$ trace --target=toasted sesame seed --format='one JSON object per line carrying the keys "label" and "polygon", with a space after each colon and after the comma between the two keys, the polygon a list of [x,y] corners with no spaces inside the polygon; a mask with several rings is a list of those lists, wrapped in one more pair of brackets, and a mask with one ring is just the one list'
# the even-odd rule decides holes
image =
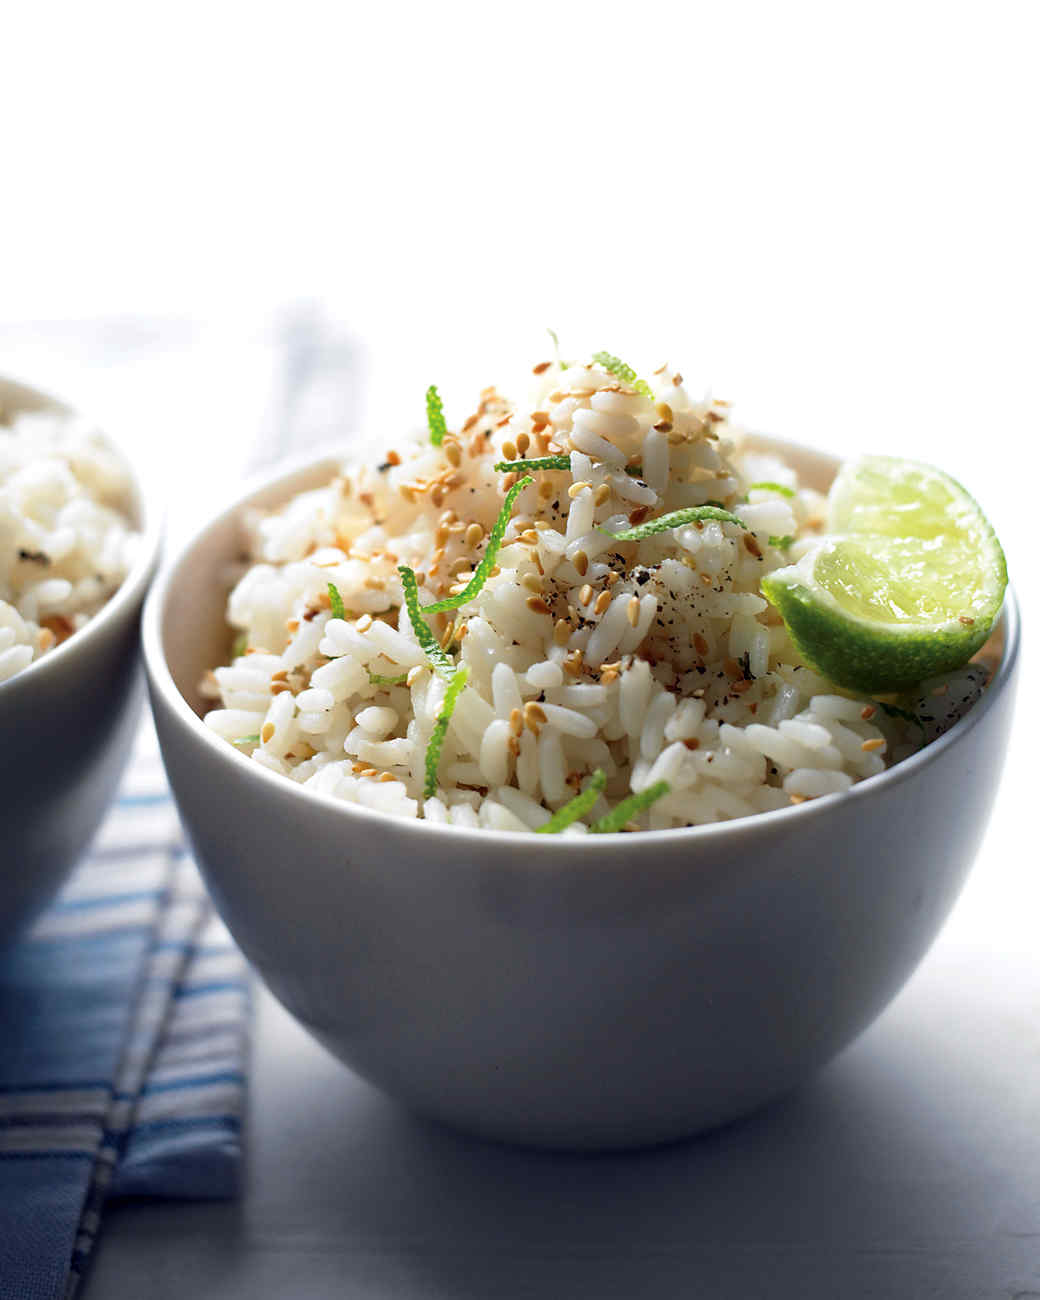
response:
{"label": "toasted sesame seed", "polygon": [[862,720],[869,720],[875,716],[876,708],[872,705],[866,705],[861,711],[860,716]]}
{"label": "toasted sesame seed", "polygon": [[406,685],[410,688],[425,670],[425,665],[417,665],[409,670],[406,679]]}
{"label": "toasted sesame seed", "polygon": [[542,614],[551,614],[550,608],[542,596],[531,596],[526,599],[526,606],[534,612]]}
{"label": "toasted sesame seed", "polygon": [[265,744],[269,742],[275,733],[275,725],[269,721],[263,724],[260,734],[261,742]]}
{"label": "toasted sesame seed", "polygon": [[615,668],[603,669],[600,674],[600,683],[603,685],[609,685],[618,678],[619,674]]}
{"label": "toasted sesame seed", "polygon": [[456,625],[455,638],[457,642],[461,642],[464,639],[468,632],[468,623],[463,622]]}
{"label": "toasted sesame seed", "polygon": [[480,418],[479,412],[468,417],[462,427],[462,432],[467,433],[477,424]]}
{"label": "toasted sesame seed", "polygon": [[791,794],[789,797],[791,804],[797,805],[807,801],[808,797],[800,794]]}
{"label": "toasted sesame seed", "polygon": [[707,640],[700,632],[694,634],[693,639],[694,646],[697,652],[702,658],[707,656],[709,652],[709,646]]}
{"label": "toasted sesame seed", "polygon": [[528,590],[536,594],[542,594],[542,585],[539,579],[533,574],[525,574],[521,580],[523,586]]}
{"label": "toasted sesame seed", "polygon": [[639,614],[639,598],[633,595],[629,600],[626,610],[627,619],[633,628],[637,625]]}
{"label": "toasted sesame seed", "polygon": [[757,558],[762,558],[762,551],[758,543],[753,534],[749,532],[745,532],[743,536],[744,546],[748,552]]}
{"label": "toasted sesame seed", "polygon": [[656,411],[658,416],[661,421],[670,422],[673,420],[673,411],[670,405],[665,402],[658,402],[656,405]]}
{"label": "toasted sesame seed", "polygon": [[524,719],[526,726],[537,736],[541,728],[547,722],[547,717],[541,706],[536,701],[529,701],[524,706]]}
{"label": "toasted sesame seed", "polygon": [[510,728],[514,735],[519,736],[523,729],[524,725],[524,717],[520,708],[513,708],[510,712],[509,720],[510,724]]}
{"label": "toasted sesame seed", "polygon": [[573,676],[579,676],[582,670],[583,652],[580,648],[572,651],[565,657],[563,665],[566,672]]}
{"label": "toasted sesame seed", "polygon": [[484,529],[479,523],[473,522],[467,528],[465,535],[465,543],[471,548],[477,546],[484,537]]}
{"label": "toasted sesame seed", "polygon": [[298,619],[293,618],[288,620],[286,624],[286,628],[289,633],[293,634],[299,629],[300,623]]}
{"label": "toasted sesame seed", "polygon": [[369,614],[365,613],[356,621],[355,626],[356,631],[363,633],[367,631],[373,624],[373,619]]}
{"label": "toasted sesame seed", "polygon": [[510,423],[512,419],[512,414],[505,417],[497,422],[495,427],[500,428],[504,427]]}
{"label": "toasted sesame seed", "polygon": [[974,618],[962,615],[958,618],[960,623],[966,626],[972,626],[976,620]]}
{"label": "toasted sesame seed", "polygon": [[620,580],[620,575],[612,570],[606,576],[604,580],[608,589],[612,589]]}
{"label": "toasted sesame seed", "polygon": [[452,466],[458,467],[461,463],[462,453],[460,445],[454,438],[445,438],[443,445],[443,450],[446,458]]}
{"label": "toasted sesame seed", "polygon": [[596,488],[593,497],[594,505],[598,507],[606,503],[609,499],[611,495],[611,489],[609,484],[603,483]]}
{"label": "toasted sesame seed", "polygon": [[520,432],[516,438],[516,445],[517,451],[520,456],[524,456],[529,448],[530,444],[530,436],[525,432]]}
{"label": "toasted sesame seed", "polygon": [[572,501],[579,496],[584,490],[592,486],[587,481],[578,481],[573,483],[568,489],[567,494]]}
{"label": "toasted sesame seed", "polygon": [[574,555],[572,562],[574,567],[580,576],[584,577],[587,574],[589,566],[589,559],[585,551],[579,549]]}
{"label": "toasted sesame seed", "polygon": [[673,385],[677,387],[682,385],[683,381],[683,377],[680,372],[676,372],[673,376],[672,381]]}
{"label": "toasted sesame seed", "polygon": [[503,459],[510,461],[515,461],[518,457],[518,451],[514,442],[510,440],[506,440],[502,444],[501,448]]}
{"label": "toasted sesame seed", "polygon": [[540,363],[533,367],[533,374],[540,375],[550,368],[553,363],[550,361],[546,361]]}
{"label": "toasted sesame seed", "polygon": [[713,585],[713,578],[708,573],[701,573],[699,576],[703,585],[710,587]]}
{"label": "toasted sesame seed", "polygon": [[388,464],[395,467],[401,465],[401,458],[399,454],[396,450],[391,449],[386,454],[386,460]]}
{"label": "toasted sesame seed", "polygon": [[650,507],[646,505],[642,505],[635,508],[628,516],[629,522],[632,526],[636,526],[642,523],[646,519],[650,512]]}
{"label": "toasted sesame seed", "polygon": [[589,584],[585,584],[580,588],[578,599],[582,606],[587,606],[593,598],[593,589]]}
{"label": "toasted sesame seed", "polygon": [[865,752],[874,752],[884,750],[886,746],[886,741],[882,738],[872,738],[862,742],[861,749]]}
{"label": "toasted sesame seed", "polygon": [[292,689],[286,681],[272,681],[270,685],[270,692],[273,697]]}
{"label": "toasted sesame seed", "polygon": [[442,649],[446,649],[453,639],[454,635],[454,621],[448,623],[444,631],[439,639],[439,643]]}
{"label": "toasted sesame seed", "polygon": [[271,682],[283,682],[287,680],[288,674],[288,670],[284,669],[280,669],[271,674]]}
{"label": "toasted sesame seed", "polygon": [[397,778],[392,774],[388,772],[382,772],[378,778],[378,782],[383,783],[394,782]]}
{"label": "toasted sesame seed", "polygon": [[558,619],[554,626],[553,635],[554,643],[560,646],[565,645],[569,639],[571,632],[570,625],[563,619]]}
{"label": "toasted sesame seed", "polygon": [[365,578],[363,584],[367,589],[374,590],[381,590],[385,589],[385,580],[378,577],[370,576]]}
{"label": "toasted sesame seed", "polygon": [[670,433],[673,429],[672,422],[663,420],[655,424],[653,427],[656,431],[663,433]]}
{"label": "toasted sesame seed", "polygon": [[[550,417],[548,413],[542,410],[537,410],[531,413],[531,420],[533,425],[547,425],[550,421]],[[557,402],[562,399],[563,394],[555,394],[550,397],[550,401]]]}
{"label": "toasted sesame seed", "polygon": [[516,483],[518,477],[516,472],[508,472],[503,477],[501,481],[501,486],[504,494]]}
{"label": "toasted sesame seed", "polygon": [[604,591],[599,594],[596,600],[593,608],[593,612],[598,615],[602,615],[610,605],[612,598],[608,591]]}
{"label": "toasted sesame seed", "polygon": [[546,501],[552,498],[556,490],[553,484],[550,480],[543,478],[538,485],[538,495],[541,500]]}

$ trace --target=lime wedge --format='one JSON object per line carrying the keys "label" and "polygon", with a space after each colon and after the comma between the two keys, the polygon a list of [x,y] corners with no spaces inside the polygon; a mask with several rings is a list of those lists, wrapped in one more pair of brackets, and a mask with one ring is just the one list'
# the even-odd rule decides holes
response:
{"label": "lime wedge", "polygon": [[797,563],[765,576],[761,590],[779,612],[797,649],[810,665],[841,687],[876,694],[895,692],[966,663],[987,638],[1000,609],[1007,581],[1005,558],[994,531],[977,504],[958,483],[932,466],[874,455],[848,464],[841,469],[829,496],[828,535]]}

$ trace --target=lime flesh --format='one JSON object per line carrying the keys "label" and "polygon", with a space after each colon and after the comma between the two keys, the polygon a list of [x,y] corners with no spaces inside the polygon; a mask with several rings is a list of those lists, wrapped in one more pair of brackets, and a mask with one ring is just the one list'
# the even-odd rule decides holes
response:
{"label": "lime flesh", "polygon": [[829,494],[828,535],[797,563],[765,576],[761,590],[781,614],[796,647],[810,665],[841,687],[872,694],[893,693],[965,664],[985,641],[1000,610],[1007,579],[1005,561],[998,540],[978,505],[954,480],[931,466],[892,458],[868,457],[844,466]]}

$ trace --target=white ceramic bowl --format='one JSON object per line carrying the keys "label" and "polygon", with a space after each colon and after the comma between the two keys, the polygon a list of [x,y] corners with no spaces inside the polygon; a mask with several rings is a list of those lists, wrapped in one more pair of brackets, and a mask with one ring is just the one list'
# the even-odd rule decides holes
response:
{"label": "white ceramic bowl", "polygon": [[[207,668],[227,660],[222,571],[239,553],[239,516],[245,502],[269,508],[330,478],[337,464],[329,458],[267,479],[192,539],[153,588],[144,615],[145,660],[164,760],[195,851],[226,923],[276,995],[329,1048],[371,1081],[420,1112],[493,1138],[564,1147],[628,1146],[676,1138],[730,1120],[794,1086],[858,1034],[896,993],[934,939],[972,863],[997,785],[1013,701],[1019,623],[1010,596],[1000,624],[1001,664],[980,703],[944,737],[906,761],[842,794],[739,821],[688,830],[569,839],[425,826],[313,794],[249,760],[202,725],[196,685]],[[829,457],[780,444],[807,481],[825,489],[837,466]]]}
{"label": "white ceramic bowl", "polygon": [[[116,593],[82,629],[0,686],[0,790],[3,802],[3,844],[0,877],[0,943],[11,940],[55,892],[74,863],[83,854],[111,801],[128,758],[144,699],[139,657],[139,619],[144,596],[157,566],[161,534],[160,518],[135,474],[134,522],[143,533],[134,565]],[[60,402],[15,382],[0,378],[0,408],[8,413],[26,410],[69,410]]]}

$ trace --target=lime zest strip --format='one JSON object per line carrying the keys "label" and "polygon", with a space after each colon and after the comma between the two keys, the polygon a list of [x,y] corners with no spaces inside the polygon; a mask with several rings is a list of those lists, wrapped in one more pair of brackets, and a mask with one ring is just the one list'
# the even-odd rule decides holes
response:
{"label": "lime zest strip", "polygon": [[330,603],[331,616],[337,619],[344,620],[346,616],[345,606],[337,587],[331,581],[327,584]]}
{"label": "lime zest strip", "polygon": [[560,346],[558,336],[555,330],[551,328],[547,328],[547,332],[552,339],[556,356],[556,361],[561,371],[567,369],[570,364],[562,359],[560,353]]}
{"label": "lime zest strip", "polygon": [[426,401],[427,421],[431,443],[435,446],[441,446],[446,432],[446,423],[443,413],[443,404],[438,392],[436,385],[430,385],[426,393]]}
{"label": "lime zest strip", "polygon": [[760,481],[750,485],[747,489],[748,493],[757,490],[769,491],[774,492],[788,498],[793,498],[796,494],[794,489],[773,481]]}
{"label": "lime zest strip", "polygon": [[909,710],[878,700],[876,703],[886,715],[904,720],[913,724],[920,728],[923,734],[926,730],[924,724],[918,716]]}
{"label": "lime zest strip", "polygon": [[768,538],[768,544],[772,547],[785,551],[793,544],[796,539],[793,535],[770,535]]}
{"label": "lime zest strip", "polygon": [[546,823],[536,828],[535,833],[552,834],[560,832],[582,817],[593,807],[606,785],[606,775],[602,769],[595,769],[587,787],[558,809]]}
{"label": "lime zest strip", "polygon": [[653,394],[648,384],[637,377],[636,372],[619,358],[605,351],[592,354],[592,360],[639,393],[653,400]]}
{"label": "lime zest strip", "polygon": [[590,833],[612,833],[622,830],[632,817],[645,810],[671,790],[668,781],[659,781],[639,793],[631,795],[619,803],[613,810],[590,825],[589,829]]}
{"label": "lime zest strip", "polygon": [[231,743],[236,746],[241,746],[260,743],[260,735],[258,733],[234,739]]}
{"label": "lime zest strip", "polygon": [[727,510],[714,506],[705,505],[678,510],[648,521],[640,525],[615,533],[602,527],[598,530],[620,541],[636,541],[671,529],[706,520],[733,523],[743,528],[748,528],[739,518]]}
{"label": "lime zest strip", "polygon": [[496,462],[493,469],[504,472],[515,471],[570,470],[570,454],[541,457],[527,460],[507,461]]}
{"label": "lime zest strip", "polygon": [[508,490],[499,515],[489,535],[486,551],[465,589],[456,595],[447,597],[423,608],[423,613],[438,613],[456,609],[474,599],[485,584],[494,566],[511,514],[516,499],[523,490],[535,481],[531,476],[524,476]]}
{"label": "lime zest strip", "polygon": [[461,665],[455,672],[449,683],[428,744],[425,759],[425,769],[424,798],[429,799],[437,793],[437,772],[444,739],[459,696],[468,680],[469,668]]}
{"label": "lime zest strip", "polygon": [[418,587],[414,571],[406,565],[400,565],[397,570],[401,576],[405,605],[414,632],[419,643],[435,671],[443,678],[450,681],[455,675],[457,668],[455,664],[441,647],[434,634],[422,615],[418,601]]}
{"label": "lime zest strip", "polygon": [[368,674],[370,684],[388,686],[394,686],[404,684],[407,680],[407,673],[396,676],[387,676],[373,673],[370,670]]}
{"label": "lime zest strip", "polygon": [[234,638],[231,649],[231,658],[236,659],[244,655],[248,646],[248,633],[243,631]]}

